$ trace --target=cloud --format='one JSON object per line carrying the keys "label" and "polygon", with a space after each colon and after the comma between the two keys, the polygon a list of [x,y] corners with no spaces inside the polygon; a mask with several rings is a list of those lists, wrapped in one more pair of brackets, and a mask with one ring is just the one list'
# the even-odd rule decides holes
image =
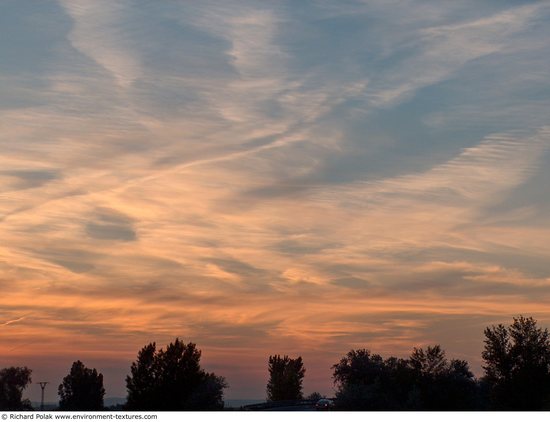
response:
{"label": "cloud", "polygon": [[339,286],[348,287],[346,288],[356,289],[360,290],[367,289],[369,285],[368,281],[356,278],[350,277],[352,278],[342,278],[336,279],[332,281],[332,284]]}
{"label": "cloud", "polygon": [[24,316],[20,317],[6,321],[0,324],[0,326],[6,326],[17,323],[26,319],[27,317],[28,316]]}
{"label": "cloud", "polygon": [[0,171],[0,177],[8,179],[12,179],[12,183],[8,180],[5,182],[12,185],[12,189],[18,190],[19,189],[26,189],[39,187],[47,183],[60,178],[61,176],[58,171],[50,169],[41,170],[35,169],[30,170],[6,170]]}
{"label": "cloud", "polygon": [[[38,57],[29,57],[34,50],[2,42],[14,69],[2,67],[0,78],[7,93],[0,101],[0,238],[0,266],[5,328],[0,335],[9,359],[37,359],[25,344],[30,337],[51,357],[99,356],[125,370],[138,349],[151,340],[168,344],[176,335],[198,343],[214,366],[263,389],[266,356],[273,351],[304,355],[312,373],[327,375],[315,385],[330,391],[330,367],[351,347],[368,347],[380,353],[406,355],[414,345],[447,342],[450,350],[479,361],[480,328],[515,313],[531,313],[548,323],[548,233],[546,189],[549,135],[546,74],[548,6],[538,1],[515,6],[474,2],[436,3],[417,0],[403,2],[359,1],[269,4],[255,1],[146,3],[61,1],[43,6],[53,25],[14,2],[10,11],[41,23],[35,27],[27,21],[9,28],[38,49],[40,37],[51,41]],[[443,331],[445,322],[467,337],[463,342]]]}
{"label": "cloud", "polygon": [[86,233],[93,238],[98,239],[111,240],[134,241],[137,236],[133,228],[131,219],[124,215],[113,210],[105,209],[99,209],[92,220],[86,224]]}
{"label": "cloud", "polygon": [[89,271],[94,268],[94,259],[97,255],[84,250],[54,248],[47,250],[35,250],[34,253],[44,259],[50,262],[65,268],[75,273],[84,273]]}
{"label": "cloud", "polygon": [[526,29],[545,6],[541,4],[530,4],[499,12],[488,17],[447,25],[440,25],[424,28],[417,33],[417,37],[407,47],[416,53],[397,61],[397,66],[386,71],[381,79],[372,83],[372,88],[366,93],[370,101],[375,107],[387,107],[410,98],[417,90],[434,84],[449,78],[466,63],[479,58],[506,50],[514,37],[520,32]]}
{"label": "cloud", "polygon": [[105,1],[91,3],[79,1],[61,1],[60,3],[73,20],[74,26],[69,36],[72,45],[110,73],[121,88],[126,88],[140,76],[140,65],[138,60],[128,52],[127,41],[123,38],[125,33],[121,26],[124,25],[123,16],[128,9],[129,3],[119,3],[115,4]]}

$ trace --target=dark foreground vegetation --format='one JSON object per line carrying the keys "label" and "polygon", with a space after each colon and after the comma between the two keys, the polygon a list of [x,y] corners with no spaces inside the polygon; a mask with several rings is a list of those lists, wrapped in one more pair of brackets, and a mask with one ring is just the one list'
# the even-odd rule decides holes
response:
{"label": "dark foreground vegetation", "polygon": [[[334,406],[329,409],[347,410],[550,410],[550,336],[548,330],[539,327],[534,319],[520,316],[514,319],[510,326],[499,325],[486,328],[483,354],[485,376],[477,380],[464,360],[448,359],[439,345],[413,349],[409,358],[383,357],[366,349],[351,350],[332,367],[335,390]],[[228,387],[224,378],[204,371],[200,366],[201,351],[192,343],[185,344],[178,339],[159,351],[153,342],[139,351],[136,361],[132,363],[126,382],[128,394],[126,405],[119,410],[169,410],[174,411],[223,409],[223,390]],[[268,361],[267,404],[248,406],[247,410],[263,410],[269,407],[284,409],[295,404],[311,405],[323,397],[318,393],[314,393],[304,399],[302,389],[305,368],[301,357],[292,358],[273,354]],[[60,397],[59,410],[103,410],[105,393],[102,374],[76,360],[57,391]],[[22,398],[24,389],[31,383],[31,370],[25,367],[12,367],[0,370],[0,410],[32,410],[30,402]]]}
{"label": "dark foreground vegetation", "polygon": [[155,342],[145,346],[138,354],[138,360],[131,365],[131,374],[126,379],[128,393],[126,410],[167,410],[171,411],[194,410],[223,410],[223,389],[227,387],[224,378],[204,371],[200,366],[201,353],[193,343],[185,344],[177,338],[174,343],[167,346],[166,350],[161,349],[157,351]]}

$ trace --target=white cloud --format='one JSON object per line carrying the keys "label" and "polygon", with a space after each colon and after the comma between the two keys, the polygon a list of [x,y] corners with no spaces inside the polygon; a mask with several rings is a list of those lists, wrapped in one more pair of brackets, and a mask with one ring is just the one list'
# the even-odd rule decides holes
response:
{"label": "white cloud", "polygon": [[488,17],[470,20],[456,24],[440,24],[415,30],[408,43],[396,45],[400,49],[407,48],[413,53],[410,57],[398,62],[396,66],[386,70],[371,86],[366,95],[372,105],[376,107],[388,107],[408,99],[418,90],[452,77],[454,73],[470,61],[506,50],[513,42],[513,37],[528,27],[541,11],[547,7],[543,4],[535,4],[522,6],[496,13]]}
{"label": "white cloud", "polygon": [[[74,346],[74,333],[80,329],[81,351],[96,350],[98,332],[110,338],[105,347],[129,356],[153,335],[166,341],[172,333],[183,333],[219,354],[226,351],[215,333],[230,324],[244,329],[233,335],[258,356],[284,338],[290,348],[330,348],[335,354],[368,340],[380,347],[386,343],[401,350],[431,337],[426,321],[436,315],[469,314],[483,309],[482,318],[535,307],[530,295],[548,296],[546,275],[530,275],[526,269],[547,255],[549,227],[541,222],[510,226],[510,221],[527,220],[539,211],[534,203],[500,213],[499,204],[530,180],[546,163],[550,135],[543,109],[532,119],[534,105],[523,98],[505,105],[490,94],[482,106],[468,97],[440,98],[437,84],[451,78],[471,87],[471,80],[513,98],[519,73],[533,91],[521,94],[545,104],[544,65],[531,72],[532,60],[512,68],[506,64],[527,51],[535,55],[544,49],[540,27],[533,26],[547,7],[541,3],[503,10],[485,6],[483,15],[469,6],[412,2],[316,3],[298,10],[282,3],[226,2],[148,2],[146,11],[136,9],[136,2],[62,1],[73,23],[49,73],[39,76],[40,103],[23,108],[4,104],[0,112],[2,131],[0,167],[0,282],[6,293],[1,303],[12,310],[3,320],[12,321],[33,307],[33,324],[7,324],[4,336],[35,337],[43,330],[66,346]],[[506,91],[468,64],[494,65],[487,58],[501,55],[499,83],[512,87]],[[406,116],[390,108],[414,98],[440,103],[425,111],[422,104]],[[395,165],[421,153],[429,170],[405,171]],[[325,174],[333,158],[340,173],[355,165],[354,178],[344,179]],[[491,131],[470,129],[473,114],[491,118]],[[519,270],[508,257],[521,251],[525,265]],[[253,340],[242,333],[257,321],[261,326]],[[449,160],[451,142],[468,145]],[[376,118],[386,122],[387,134],[375,134]],[[334,46],[320,45],[316,35],[335,40]],[[495,207],[494,218],[479,220],[488,207]],[[475,296],[472,292],[490,292],[501,301]],[[452,118],[444,102],[456,101]],[[421,89],[430,86],[437,92],[426,97]],[[26,85],[25,78],[15,78],[13,84]],[[444,129],[454,117],[453,133]],[[308,57],[308,48],[324,50]],[[509,130],[512,113],[517,132]],[[40,342],[52,341],[41,333]]]}
{"label": "white cloud", "polygon": [[135,80],[141,76],[141,65],[139,60],[130,48],[132,41],[132,32],[128,33],[126,24],[123,17],[131,11],[133,5],[125,1],[113,2],[106,0],[101,0],[92,2],[84,0],[59,0],[61,5],[73,19],[73,27],[69,35],[69,39],[74,47],[87,56],[110,73],[119,87],[128,88]]}

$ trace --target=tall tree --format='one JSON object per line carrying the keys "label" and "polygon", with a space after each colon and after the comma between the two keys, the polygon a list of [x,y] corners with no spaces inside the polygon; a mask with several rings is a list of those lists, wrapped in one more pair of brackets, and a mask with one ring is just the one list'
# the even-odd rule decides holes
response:
{"label": "tall tree", "polygon": [[337,364],[333,365],[333,379],[334,383],[337,387],[336,398],[336,404],[338,408],[346,410],[388,410],[394,408],[385,399],[384,390],[389,381],[385,374],[385,363],[383,358],[377,354],[372,354],[368,349],[350,350]]}
{"label": "tall tree", "polygon": [[131,365],[131,374],[126,379],[128,393],[127,404],[127,410],[169,410],[173,411],[190,410],[217,410],[223,408],[223,390],[228,386],[224,378],[204,371],[200,366],[201,351],[192,343],[185,344],[177,338],[174,343],[169,344],[165,350],[161,349],[157,351],[155,343],[151,343],[139,351],[137,360]]}
{"label": "tall tree", "polygon": [[126,406],[129,410],[162,410],[156,408],[157,404],[161,399],[158,385],[159,381],[157,356],[155,343],[150,343],[142,348],[138,353],[137,360],[131,364],[131,376],[127,376],[126,381],[128,394]]}
{"label": "tall tree", "polygon": [[70,372],[63,380],[58,389],[58,394],[60,398],[59,406],[61,410],[81,411],[84,410],[103,410],[103,399],[105,394],[105,390],[103,386],[103,375],[95,369],[87,368],[81,361],[77,361],[72,364]]}
{"label": "tall tree", "polygon": [[267,386],[267,397],[269,401],[290,400],[298,400],[303,398],[302,388],[302,384],[305,373],[303,362],[301,356],[293,360],[287,356],[274,355],[269,357],[268,368],[270,377]]}
{"label": "tall tree", "polygon": [[484,367],[485,373],[484,381],[489,385],[492,405],[496,409],[527,410],[542,409],[550,401],[550,335],[547,329],[540,328],[532,317],[519,316],[513,319],[513,323],[508,327],[501,324],[485,328],[485,346],[482,356],[485,363]]}
{"label": "tall tree", "polygon": [[409,360],[410,367],[413,371],[415,383],[415,400],[414,407],[424,410],[472,410],[477,407],[477,384],[467,362],[463,360],[452,359],[448,361],[444,352],[439,345],[427,346],[426,350],[414,348]]}
{"label": "tall tree", "polygon": [[31,375],[32,371],[26,367],[10,367],[0,370],[0,410],[11,410],[15,411],[28,410],[32,410],[31,402],[27,399],[23,400],[22,397],[23,390],[31,383]]}
{"label": "tall tree", "polygon": [[408,360],[392,357],[384,360],[380,355],[373,354],[367,349],[352,350],[333,367],[333,379],[337,387],[336,404],[339,408],[349,410],[468,410],[476,407],[477,385],[466,361],[453,360],[448,361],[443,350],[438,345],[425,349],[414,349]]}

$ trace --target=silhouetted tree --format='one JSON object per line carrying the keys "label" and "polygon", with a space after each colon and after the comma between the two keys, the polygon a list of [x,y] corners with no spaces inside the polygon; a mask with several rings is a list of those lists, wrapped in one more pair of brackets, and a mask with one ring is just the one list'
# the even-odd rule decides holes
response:
{"label": "silhouetted tree", "polygon": [[22,397],[23,390],[31,383],[31,375],[32,371],[26,367],[10,367],[0,370],[0,410],[11,410],[15,411],[28,410],[32,410],[31,402],[27,399],[23,400]]}
{"label": "silhouetted tree", "polygon": [[268,368],[270,377],[267,386],[267,397],[268,401],[292,400],[298,400],[303,398],[302,389],[302,384],[305,373],[303,362],[301,356],[293,360],[287,356],[274,355],[269,357]]}
{"label": "silhouetted tree", "polygon": [[157,352],[155,343],[151,343],[139,351],[137,361],[131,364],[131,374],[126,379],[128,393],[127,404],[127,410],[169,410],[173,411],[190,410],[217,410],[223,408],[223,391],[227,386],[225,379],[212,373],[208,373],[201,369],[200,364],[201,351],[192,343],[185,344],[177,338],[174,343],[169,344],[165,350],[161,349]]}
{"label": "silhouetted tree", "polygon": [[325,397],[318,392],[312,392],[304,399],[314,401],[318,401],[321,399]]}
{"label": "silhouetted tree", "polygon": [[103,409],[103,399],[105,394],[105,390],[103,386],[103,375],[95,369],[87,368],[81,361],[77,361],[72,364],[70,372],[63,380],[58,389],[58,394],[60,398],[59,407],[62,410],[78,411],[87,410],[91,411]]}
{"label": "silhouetted tree", "polygon": [[414,374],[416,394],[414,407],[424,410],[471,410],[477,407],[477,384],[467,362],[462,360],[447,360],[444,352],[439,345],[434,346],[428,346],[426,350],[414,348],[409,361]]}
{"label": "silhouetted tree", "polygon": [[333,381],[337,387],[336,398],[336,406],[341,409],[352,410],[397,410],[407,408],[408,394],[412,387],[412,373],[406,360],[391,357],[385,361],[379,354],[372,354],[367,348],[366,349],[352,350],[336,364],[333,367]]}
{"label": "silhouetted tree", "polygon": [[131,368],[131,376],[126,376],[126,382],[128,394],[126,406],[130,410],[161,410],[158,406],[161,399],[160,394],[160,388],[158,385],[160,382],[159,367],[160,365],[158,361],[155,342],[144,347],[138,352],[137,361],[132,363]]}
{"label": "silhouetted tree", "polygon": [[339,363],[333,366],[333,380],[337,387],[336,400],[337,407],[349,410],[463,410],[475,408],[476,402],[476,383],[465,361],[447,361],[444,353],[438,345],[424,350],[415,348],[409,359],[402,359],[391,357],[385,360],[380,355],[371,354],[369,350],[363,349],[350,351]]}
{"label": "silhouetted tree", "polygon": [[482,356],[485,363],[484,367],[485,373],[484,381],[488,384],[489,388],[492,408],[497,409],[524,410],[535,410],[544,408],[550,396],[550,336],[548,330],[540,328],[532,317],[527,318],[520,316],[513,319],[513,323],[508,328],[501,324],[485,328],[485,346]]}

